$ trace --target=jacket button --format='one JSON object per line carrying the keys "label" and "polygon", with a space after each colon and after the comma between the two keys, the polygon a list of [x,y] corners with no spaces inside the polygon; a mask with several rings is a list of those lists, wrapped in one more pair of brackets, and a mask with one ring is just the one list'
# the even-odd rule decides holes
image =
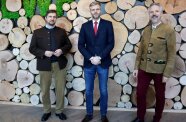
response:
{"label": "jacket button", "polygon": [[48,45],[50,45],[49,43]]}
{"label": "jacket button", "polygon": [[148,50],[148,54],[151,54],[153,52],[150,50]]}
{"label": "jacket button", "polygon": [[149,58],[147,58],[147,61],[151,61],[151,59]]}
{"label": "jacket button", "polygon": [[149,47],[152,47],[154,45],[151,43],[149,43]]}

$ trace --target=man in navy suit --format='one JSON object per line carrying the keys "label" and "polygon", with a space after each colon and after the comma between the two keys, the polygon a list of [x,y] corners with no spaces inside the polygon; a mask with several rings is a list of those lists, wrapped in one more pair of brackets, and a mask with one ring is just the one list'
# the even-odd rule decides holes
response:
{"label": "man in navy suit", "polygon": [[87,113],[85,117],[82,121],[83,122],[89,122],[93,117],[93,97],[94,83],[95,75],[97,72],[99,79],[100,99],[100,107],[101,121],[104,122],[108,122],[108,120],[106,116],[107,112],[108,94],[107,90],[108,72],[109,67],[112,63],[110,54],[114,46],[114,38],[113,27],[111,22],[100,18],[101,12],[101,6],[99,2],[92,2],[89,7],[92,18],[92,20],[85,23],[82,26],[79,36],[78,48],[81,53],[84,57],[84,72],[86,88],[86,107]]}

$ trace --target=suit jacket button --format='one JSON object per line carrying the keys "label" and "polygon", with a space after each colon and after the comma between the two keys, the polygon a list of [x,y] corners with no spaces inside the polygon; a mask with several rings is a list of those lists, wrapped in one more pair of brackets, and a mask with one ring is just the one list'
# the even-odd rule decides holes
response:
{"label": "suit jacket button", "polygon": [[147,61],[151,61],[151,59],[149,58],[147,58]]}

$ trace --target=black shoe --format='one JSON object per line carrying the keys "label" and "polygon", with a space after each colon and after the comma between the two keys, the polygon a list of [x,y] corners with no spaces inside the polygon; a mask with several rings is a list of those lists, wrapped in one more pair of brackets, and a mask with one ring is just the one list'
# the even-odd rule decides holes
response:
{"label": "black shoe", "polygon": [[144,120],[140,120],[140,119],[136,117],[133,121],[132,119],[132,122],[144,122]]}
{"label": "black shoe", "polygon": [[102,116],[101,118],[101,122],[109,122],[108,118],[106,117],[108,116]]}
{"label": "black shoe", "polygon": [[51,112],[49,113],[44,113],[42,116],[41,121],[47,121],[50,116],[51,116]]}
{"label": "black shoe", "polygon": [[88,122],[93,119],[93,116],[91,115],[86,115],[82,121],[80,122]]}
{"label": "black shoe", "polygon": [[66,120],[67,118],[65,114],[63,113],[61,113],[57,114],[56,112],[56,116],[58,116],[60,120]]}

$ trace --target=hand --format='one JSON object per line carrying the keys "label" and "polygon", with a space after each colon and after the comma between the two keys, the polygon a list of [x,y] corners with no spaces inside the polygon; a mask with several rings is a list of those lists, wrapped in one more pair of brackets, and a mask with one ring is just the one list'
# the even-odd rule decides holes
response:
{"label": "hand", "polygon": [[92,64],[97,65],[101,64],[101,58],[97,56],[93,57],[91,57],[90,60]]}
{"label": "hand", "polygon": [[47,57],[51,57],[53,54],[53,52],[51,51],[45,51],[45,54],[43,54]]}
{"label": "hand", "polygon": [[133,72],[133,76],[136,78],[137,78],[138,72],[138,70],[134,70]]}
{"label": "hand", "polygon": [[169,78],[164,76],[163,77],[162,82],[165,83],[167,82]]}
{"label": "hand", "polygon": [[54,53],[55,56],[58,57],[62,54],[62,50],[61,49],[57,49]]}

